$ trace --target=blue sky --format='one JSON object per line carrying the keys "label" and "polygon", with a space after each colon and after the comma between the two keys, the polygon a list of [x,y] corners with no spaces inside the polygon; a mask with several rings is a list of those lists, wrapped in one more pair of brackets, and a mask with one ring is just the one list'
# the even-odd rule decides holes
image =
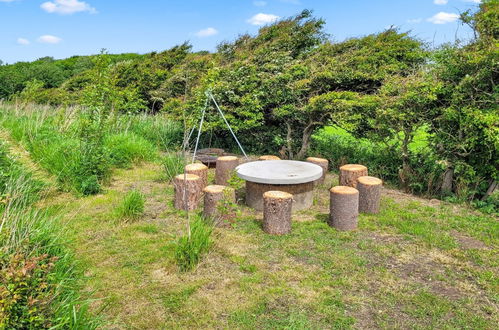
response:
{"label": "blue sky", "polygon": [[481,0],[306,0],[167,0],[161,1],[143,0],[139,1],[95,0],[0,0],[0,60],[9,63],[34,60],[45,55],[60,58],[98,53],[104,47],[111,53],[161,51],[188,40],[196,50],[213,50],[220,41],[235,39],[239,34],[248,32],[255,34],[261,26],[281,17],[295,15],[305,8],[314,10],[314,15],[326,19],[326,30],[333,40],[337,41],[381,31],[393,24],[403,31],[411,30],[413,35],[435,45],[455,40],[456,36],[462,39],[470,39],[471,31],[457,22],[457,15],[464,10],[476,7]]}

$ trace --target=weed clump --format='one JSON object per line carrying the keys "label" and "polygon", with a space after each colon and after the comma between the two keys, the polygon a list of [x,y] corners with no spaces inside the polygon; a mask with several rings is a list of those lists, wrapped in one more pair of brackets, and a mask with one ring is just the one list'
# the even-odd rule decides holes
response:
{"label": "weed clump", "polygon": [[129,220],[134,220],[139,218],[143,214],[144,210],[145,198],[143,194],[136,190],[132,190],[127,194],[122,202],[117,209],[117,213],[119,218]]}
{"label": "weed clump", "polygon": [[183,273],[192,270],[199,262],[204,254],[206,254],[210,249],[213,243],[211,236],[213,229],[213,227],[207,224],[202,218],[203,217],[196,216],[190,227],[190,236],[189,233],[180,237],[175,244],[175,259],[179,268]]}

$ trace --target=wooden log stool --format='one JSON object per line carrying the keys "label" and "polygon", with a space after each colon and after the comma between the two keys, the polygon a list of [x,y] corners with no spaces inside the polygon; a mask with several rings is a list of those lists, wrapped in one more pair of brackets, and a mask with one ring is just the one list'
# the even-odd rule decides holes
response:
{"label": "wooden log stool", "polygon": [[230,223],[235,214],[232,214],[231,210],[221,210],[225,204],[235,203],[235,190],[230,187],[219,185],[209,185],[203,189],[204,195],[204,207],[203,214],[205,218],[209,218],[214,220],[216,226],[220,226],[225,225]]}
{"label": "wooden log stool", "polygon": [[[182,210],[193,210],[197,208],[199,204],[202,194],[201,179],[198,175],[190,174],[180,174],[174,177],[174,187],[175,193],[174,208]],[[183,194],[185,189],[185,195]]]}
{"label": "wooden log stool", "polygon": [[198,175],[201,179],[202,188],[206,187],[208,183],[208,166],[205,165],[200,163],[193,163],[185,166],[185,170],[184,168],[185,173],[190,174]]}
{"label": "wooden log stool", "polygon": [[368,170],[365,166],[358,164],[347,164],[340,167],[339,180],[339,186],[349,186],[355,188],[357,184],[358,177],[364,176],[368,176]]}
{"label": "wooden log stool", "polygon": [[330,162],[326,159],[314,157],[309,157],[305,160],[308,162],[318,165],[323,169],[323,173],[322,177],[316,180],[315,183],[316,185],[324,183],[325,178],[328,171],[329,163]]}
{"label": "wooden log stool", "polygon": [[338,230],[345,231],[356,229],[358,221],[359,205],[359,191],[354,188],[346,186],[336,186],[330,189],[330,214],[328,224]]}
{"label": "wooden log stool", "polygon": [[281,160],[281,158],[277,156],[271,155],[263,155],[261,156],[260,156],[258,160],[262,161],[265,160]]}
{"label": "wooden log stool", "polygon": [[268,191],[263,194],[263,229],[267,234],[281,235],[289,233],[291,230],[291,219],[293,198],[292,194],[280,191]]}
{"label": "wooden log stool", "polygon": [[215,183],[218,185],[226,185],[228,181],[232,176],[234,170],[239,164],[239,159],[234,156],[222,156],[217,158],[216,164],[215,179]]}
{"label": "wooden log stool", "polygon": [[382,180],[375,177],[367,176],[363,176],[358,178],[357,183],[357,189],[359,192],[359,212],[364,213],[372,213],[374,214],[379,213],[380,201],[382,184]]}

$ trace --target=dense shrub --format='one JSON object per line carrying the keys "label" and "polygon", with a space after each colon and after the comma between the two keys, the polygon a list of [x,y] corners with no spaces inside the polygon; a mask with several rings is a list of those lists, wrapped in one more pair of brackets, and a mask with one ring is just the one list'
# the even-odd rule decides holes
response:
{"label": "dense shrub", "polygon": [[431,195],[438,193],[439,181],[445,168],[437,162],[435,157],[427,146],[427,137],[424,131],[420,131],[415,139],[409,146],[412,151],[411,156],[408,160],[411,170],[409,174],[402,172],[403,162],[401,155],[397,152],[396,139],[387,143],[374,142],[368,139],[360,139],[337,127],[326,127],[313,135],[313,140],[311,154],[322,156],[330,161],[330,168],[335,171],[342,165],[349,163],[358,163],[368,166],[370,175],[379,177],[395,185],[399,183],[401,175],[407,175],[408,188],[411,192]]}

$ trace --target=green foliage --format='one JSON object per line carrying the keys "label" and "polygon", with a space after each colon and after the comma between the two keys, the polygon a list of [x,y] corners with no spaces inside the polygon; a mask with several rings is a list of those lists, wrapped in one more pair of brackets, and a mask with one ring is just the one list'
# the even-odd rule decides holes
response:
{"label": "green foliage", "polygon": [[213,228],[209,225],[205,223],[202,217],[196,216],[190,225],[190,232],[180,237],[175,244],[175,259],[180,270],[184,272],[192,270],[200,261],[203,255],[209,251],[212,245],[212,241],[211,236]]}
{"label": "green foliage", "polygon": [[117,208],[116,211],[119,218],[127,220],[134,220],[138,218],[143,214],[144,210],[145,198],[143,194],[136,190],[131,190],[133,191],[128,192],[121,203]]}

